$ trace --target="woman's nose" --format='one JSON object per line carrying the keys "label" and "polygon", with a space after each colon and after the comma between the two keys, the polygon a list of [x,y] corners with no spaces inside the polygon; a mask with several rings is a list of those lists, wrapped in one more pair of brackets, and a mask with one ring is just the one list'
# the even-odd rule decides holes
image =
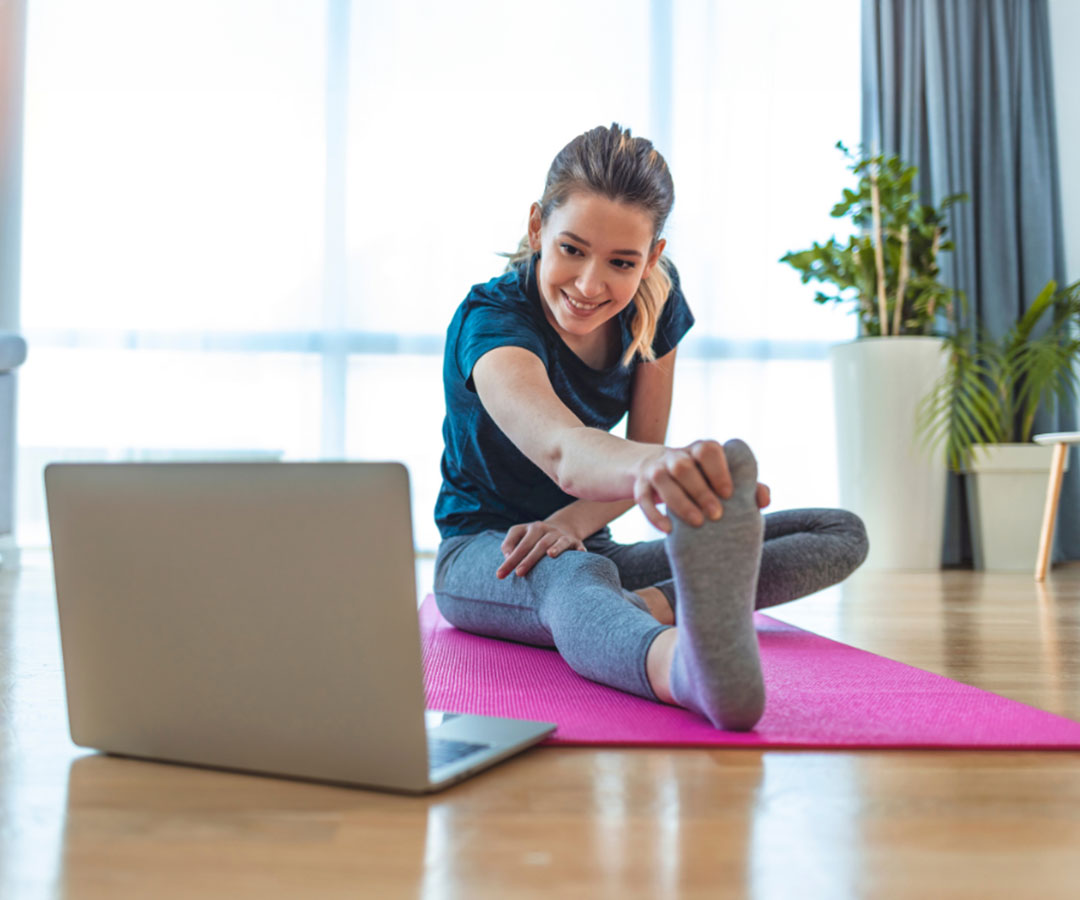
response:
{"label": "woman's nose", "polygon": [[595,264],[590,263],[586,265],[577,278],[576,286],[583,299],[591,300],[601,294],[604,288],[603,281],[599,273]]}

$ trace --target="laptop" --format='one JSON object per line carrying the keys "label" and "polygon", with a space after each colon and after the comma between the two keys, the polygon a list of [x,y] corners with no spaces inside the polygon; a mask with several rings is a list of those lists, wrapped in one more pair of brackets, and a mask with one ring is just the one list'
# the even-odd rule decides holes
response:
{"label": "laptop", "polygon": [[205,462],[201,463],[55,463],[46,467],[45,479],[71,737],[77,745],[126,756],[411,793],[439,791],[536,743],[555,730],[555,724],[425,710],[408,473],[400,463]]}

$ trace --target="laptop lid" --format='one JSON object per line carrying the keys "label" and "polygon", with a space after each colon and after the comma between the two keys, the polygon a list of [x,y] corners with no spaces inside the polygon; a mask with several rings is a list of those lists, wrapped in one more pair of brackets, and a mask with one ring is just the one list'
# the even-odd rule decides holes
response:
{"label": "laptop lid", "polygon": [[58,463],[46,467],[45,478],[72,740],[77,744],[119,754],[406,790],[423,790],[428,780],[424,723],[424,701],[407,469],[397,463],[319,463]]}

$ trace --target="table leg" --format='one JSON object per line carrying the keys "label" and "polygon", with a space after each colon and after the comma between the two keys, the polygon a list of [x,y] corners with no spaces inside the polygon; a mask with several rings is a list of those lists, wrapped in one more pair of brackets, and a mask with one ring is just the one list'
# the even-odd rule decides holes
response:
{"label": "table leg", "polygon": [[1054,447],[1050,474],[1048,483],[1042,528],[1035,570],[1035,580],[1040,582],[1044,580],[1048,569],[1066,456],[1069,444],[1057,443]]}

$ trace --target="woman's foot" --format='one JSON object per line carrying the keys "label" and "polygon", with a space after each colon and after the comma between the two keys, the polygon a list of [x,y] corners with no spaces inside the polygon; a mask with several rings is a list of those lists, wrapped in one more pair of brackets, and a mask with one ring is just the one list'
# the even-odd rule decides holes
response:
{"label": "woman's foot", "polygon": [[664,543],[676,585],[678,632],[671,651],[670,692],[676,703],[701,713],[718,728],[741,731],[753,728],[763,713],[765,698],[757,637],[752,623],[763,535],[763,520],[756,501],[757,465],[751,450],[743,441],[733,440],[723,446],[734,484],[734,495],[723,503],[723,518],[694,527],[672,516],[673,530]]}

